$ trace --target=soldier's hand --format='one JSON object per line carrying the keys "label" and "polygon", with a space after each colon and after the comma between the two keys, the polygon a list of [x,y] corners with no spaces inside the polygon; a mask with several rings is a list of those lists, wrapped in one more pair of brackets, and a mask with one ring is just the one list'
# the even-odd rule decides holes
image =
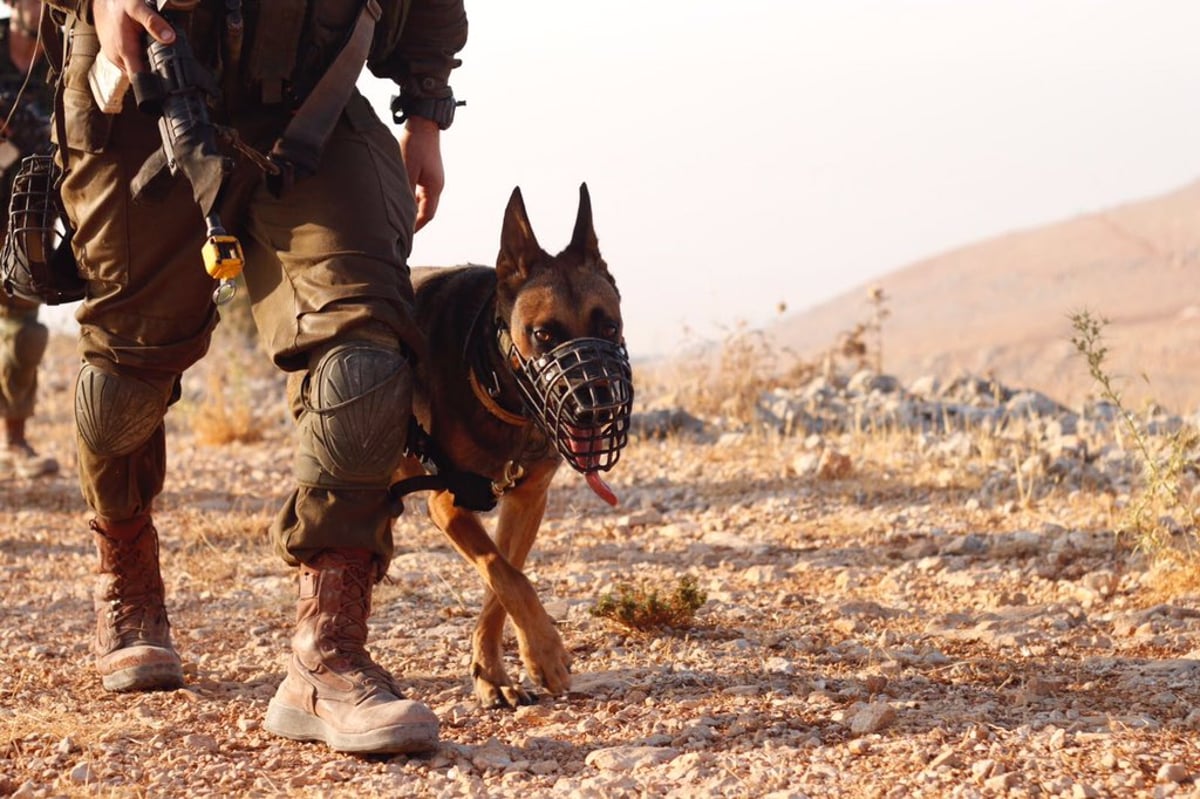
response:
{"label": "soldier's hand", "polygon": [[174,31],[166,21],[142,0],[92,0],[92,12],[102,54],[129,75],[146,71],[142,32],[148,32],[160,43],[168,44],[174,40]]}
{"label": "soldier's hand", "polygon": [[440,148],[440,130],[433,121],[420,117],[409,117],[399,137],[401,152],[417,204],[417,213],[413,232],[419,230],[435,216],[445,180],[444,170]]}

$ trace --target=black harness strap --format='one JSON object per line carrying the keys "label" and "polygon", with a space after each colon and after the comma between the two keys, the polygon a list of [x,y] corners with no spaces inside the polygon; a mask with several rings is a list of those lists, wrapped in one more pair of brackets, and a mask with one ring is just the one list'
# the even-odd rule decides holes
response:
{"label": "black harness strap", "polygon": [[[406,454],[418,458],[430,473],[400,480],[389,487],[389,497],[393,503],[394,515],[399,516],[403,511],[403,497],[411,493],[427,490],[450,491],[454,496],[454,505],[473,511],[482,512],[494,509],[500,496],[514,486],[521,479],[523,472],[519,465],[511,463],[501,481],[495,482],[481,474],[457,469],[432,438],[413,416],[410,425],[406,445]],[[507,411],[499,402],[502,387],[489,354],[495,352],[493,334],[490,329],[496,291],[494,287],[479,298],[477,307],[470,311],[471,322],[464,340],[463,357],[470,373],[489,380],[489,385],[481,387],[500,411]]]}
{"label": "black harness strap", "polygon": [[407,495],[419,491],[431,490],[452,492],[455,506],[478,512],[490,511],[495,508],[498,498],[493,482],[487,477],[477,473],[455,469],[433,439],[413,417],[410,424],[405,453],[419,459],[431,473],[407,478],[398,481],[389,486],[388,495],[393,504],[393,516],[397,517],[403,513],[403,498]]}

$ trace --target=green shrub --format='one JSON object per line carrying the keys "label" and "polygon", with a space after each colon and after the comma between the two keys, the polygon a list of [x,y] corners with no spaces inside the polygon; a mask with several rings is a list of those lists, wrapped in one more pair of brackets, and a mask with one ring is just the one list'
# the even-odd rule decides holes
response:
{"label": "green shrub", "polygon": [[628,628],[644,631],[668,628],[684,629],[692,626],[695,613],[707,600],[707,594],[698,587],[696,578],[692,576],[682,576],[673,594],[660,598],[658,591],[644,582],[639,584],[619,583],[613,593],[604,594],[590,612],[595,617],[610,619]]}
{"label": "green shrub", "polygon": [[[1200,443],[1196,430],[1187,424],[1162,440],[1154,440],[1124,403],[1114,380],[1105,367],[1108,349],[1103,343],[1103,331],[1109,320],[1092,316],[1086,309],[1072,314],[1071,319],[1076,333],[1071,340],[1076,349],[1087,361],[1089,372],[1098,385],[1100,396],[1116,407],[1121,429],[1128,437],[1141,461],[1143,485],[1128,508],[1121,532],[1132,535],[1137,547],[1155,558],[1173,560],[1195,560],[1193,543],[1197,527],[1197,510],[1192,505],[1185,487],[1185,475],[1194,465],[1194,453]],[[1179,521],[1183,524],[1185,536],[1177,537]]]}

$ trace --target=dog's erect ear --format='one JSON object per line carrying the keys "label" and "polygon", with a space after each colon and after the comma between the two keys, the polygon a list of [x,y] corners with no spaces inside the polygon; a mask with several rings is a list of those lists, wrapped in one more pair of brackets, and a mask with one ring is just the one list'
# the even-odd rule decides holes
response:
{"label": "dog's erect ear", "polygon": [[590,196],[585,182],[580,187],[580,201],[572,239],[567,249],[575,252],[586,260],[590,257],[594,260],[600,260],[600,255],[597,237],[594,231]]}
{"label": "dog's erect ear", "polygon": [[502,283],[528,278],[531,267],[542,257],[543,253],[534,235],[519,187],[512,192],[505,214],[502,229],[500,250],[496,266],[498,280]]}

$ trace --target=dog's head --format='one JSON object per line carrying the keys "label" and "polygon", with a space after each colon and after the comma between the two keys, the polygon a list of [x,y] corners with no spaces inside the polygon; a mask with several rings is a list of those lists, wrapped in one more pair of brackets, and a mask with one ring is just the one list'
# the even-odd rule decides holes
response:
{"label": "dog's head", "polygon": [[573,468],[587,475],[612,468],[627,440],[633,393],[631,370],[624,342],[619,291],[600,252],[593,226],[590,198],[585,184],[580,186],[580,202],[571,243],[554,257],[542,249],[534,236],[519,188],[514,190],[505,213],[497,271],[497,313],[501,344],[516,377],[527,408]]}

